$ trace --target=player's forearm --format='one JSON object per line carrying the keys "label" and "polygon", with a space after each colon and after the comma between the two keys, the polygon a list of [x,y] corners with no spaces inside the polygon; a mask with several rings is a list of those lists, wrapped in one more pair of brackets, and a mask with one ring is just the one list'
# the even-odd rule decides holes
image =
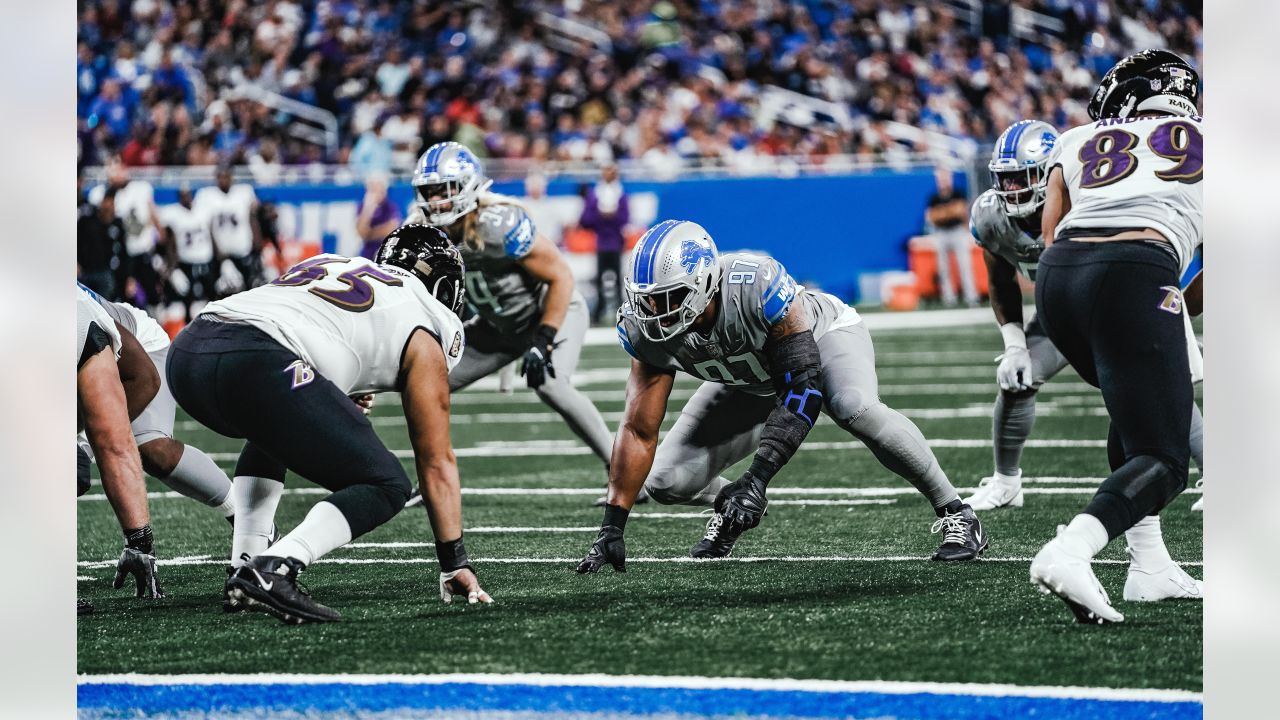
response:
{"label": "player's forearm", "polygon": [[562,327],[571,300],[574,287],[573,276],[566,263],[562,259],[554,276],[549,282],[544,301],[541,323],[558,329]]}
{"label": "player's forearm", "polygon": [[630,510],[643,485],[652,466],[657,444],[657,433],[638,432],[624,422],[616,436],[609,468],[609,485],[607,503]]}
{"label": "player's forearm", "polygon": [[97,430],[87,433],[100,471],[102,486],[122,528],[126,530],[138,529],[149,523],[149,515],[144,477],[139,453],[131,433],[126,425],[123,430],[116,429],[105,433]]}
{"label": "player's forearm", "polygon": [[450,449],[446,457],[418,463],[419,487],[436,542],[449,542],[461,538],[463,530],[459,473],[453,453]]}
{"label": "player's forearm", "polygon": [[998,325],[1003,326],[1009,323],[1017,323],[1020,327],[1023,322],[1022,291],[1017,278],[1017,270],[1007,261],[995,255],[988,250],[984,250],[984,258],[988,273],[990,289],[989,300]]}

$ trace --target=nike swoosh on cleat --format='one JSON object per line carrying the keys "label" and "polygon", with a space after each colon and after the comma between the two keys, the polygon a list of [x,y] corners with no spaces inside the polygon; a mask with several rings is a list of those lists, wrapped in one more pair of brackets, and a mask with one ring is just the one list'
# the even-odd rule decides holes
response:
{"label": "nike swoosh on cleat", "polygon": [[254,574],[263,590],[270,591],[273,586],[273,582],[267,582],[263,577],[256,569],[250,568],[253,573]]}

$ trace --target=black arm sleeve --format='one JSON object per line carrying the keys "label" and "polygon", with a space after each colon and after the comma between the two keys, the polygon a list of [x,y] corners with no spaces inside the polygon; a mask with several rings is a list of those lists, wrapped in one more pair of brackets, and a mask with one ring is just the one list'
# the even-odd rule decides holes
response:
{"label": "black arm sleeve", "polygon": [[78,360],[77,371],[92,357],[104,349],[112,347],[112,341],[109,334],[95,322],[90,322],[84,346]]}
{"label": "black arm sleeve", "polygon": [[817,420],[823,404],[823,397],[820,387],[820,354],[811,331],[806,330],[782,338],[766,348],[773,373],[773,382],[778,398],[778,403],[767,418],[760,447],[748,471],[752,475],[768,483],[780,468],[788,462]]}

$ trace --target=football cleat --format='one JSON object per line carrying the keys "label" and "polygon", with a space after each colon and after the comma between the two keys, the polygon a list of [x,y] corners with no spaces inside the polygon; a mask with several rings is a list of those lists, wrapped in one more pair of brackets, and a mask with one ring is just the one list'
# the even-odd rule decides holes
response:
{"label": "football cleat", "polygon": [[1203,600],[1203,581],[1193,578],[1175,563],[1156,571],[1149,571],[1135,567],[1132,563],[1132,551],[1130,551],[1131,562],[1123,592],[1123,600],[1134,602],[1153,602],[1169,599]]}
{"label": "football cleat", "polygon": [[966,505],[958,512],[945,514],[932,524],[931,532],[935,534],[944,533],[943,542],[931,558],[936,561],[960,561],[973,560],[989,547],[989,540],[972,507]]}
{"label": "football cleat", "polygon": [[249,607],[259,607],[286,623],[326,622],[338,620],[341,616],[336,611],[312,600],[309,592],[298,580],[298,573],[306,567],[297,559],[272,556],[257,556],[250,559],[231,574],[226,581],[225,595],[241,605]]}
{"label": "football cleat", "polygon": [[[1204,499],[1203,495],[1191,505],[1190,510],[1194,512],[1203,512],[1203,507]],[[1202,488],[1204,481],[1203,477],[1195,482],[1195,488]]]}
{"label": "football cleat", "polygon": [[1056,538],[1044,546],[1036,555],[1030,566],[1030,577],[1032,584],[1046,594],[1053,594],[1063,600],[1071,610],[1077,622],[1083,624],[1119,623],[1124,620],[1123,615],[1111,607],[1109,596],[1092,570],[1090,558],[1071,554],[1063,545],[1060,539]]}
{"label": "football cleat", "polygon": [[423,500],[420,490],[415,486],[404,506],[404,507],[409,508],[417,506],[422,504]]}
{"label": "football cleat", "polygon": [[981,479],[977,491],[969,497],[962,501],[976,511],[982,511],[991,510],[1003,507],[1022,507],[1024,503],[1024,494],[1021,487],[1021,477],[1014,480],[998,476],[991,476]]}
{"label": "football cleat", "polygon": [[729,557],[743,528],[734,528],[724,521],[724,515],[719,512],[713,512],[709,518],[704,536],[700,541],[691,548],[690,556],[699,559],[713,559]]}

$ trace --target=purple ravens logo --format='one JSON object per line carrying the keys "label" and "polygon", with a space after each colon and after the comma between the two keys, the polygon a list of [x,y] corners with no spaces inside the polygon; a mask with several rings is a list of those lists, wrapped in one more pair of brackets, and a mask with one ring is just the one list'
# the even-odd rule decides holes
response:
{"label": "purple ravens logo", "polygon": [[685,268],[688,274],[694,274],[704,259],[709,268],[713,265],[715,258],[714,253],[711,249],[691,240],[685,240],[681,247],[680,260],[681,266]]}

